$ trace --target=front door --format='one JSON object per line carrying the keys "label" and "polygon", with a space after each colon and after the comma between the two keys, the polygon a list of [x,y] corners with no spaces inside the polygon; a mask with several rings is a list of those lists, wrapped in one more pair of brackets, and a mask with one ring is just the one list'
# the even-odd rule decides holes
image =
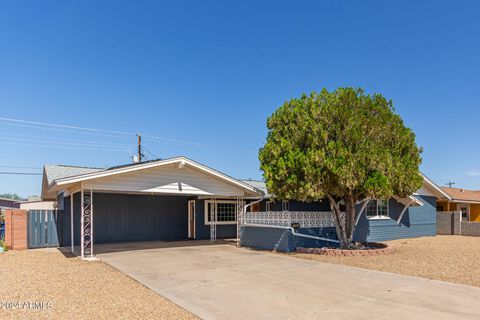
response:
{"label": "front door", "polygon": [[195,239],[195,200],[192,200],[188,201],[188,238],[191,239]]}

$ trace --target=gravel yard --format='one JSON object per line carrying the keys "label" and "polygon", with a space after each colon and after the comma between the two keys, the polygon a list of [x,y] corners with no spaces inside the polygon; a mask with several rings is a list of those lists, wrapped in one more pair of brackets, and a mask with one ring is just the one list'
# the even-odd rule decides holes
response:
{"label": "gravel yard", "polygon": [[[106,264],[101,262],[82,262],[77,258],[65,255],[55,249],[39,249],[24,251],[9,251],[0,255],[1,284],[0,313],[0,319],[149,319],[197,319],[193,315]],[[51,308],[44,304],[48,308],[43,310],[21,309],[10,309],[4,304],[12,302],[51,302]]]}
{"label": "gravel yard", "polygon": [[309,254],[293,254],[295,257],[320,261],[394,273],[421,277],[469,285],[476,286],[480,286],[480,270],[478,267],[480,264],[480,237],[452,236],[438,236],[434,237],[428,237],[398,240],[384,242],[394,247],[394,252],[388,255],[372,256],[357,256],[353,257],[339,256],[329,256]]}

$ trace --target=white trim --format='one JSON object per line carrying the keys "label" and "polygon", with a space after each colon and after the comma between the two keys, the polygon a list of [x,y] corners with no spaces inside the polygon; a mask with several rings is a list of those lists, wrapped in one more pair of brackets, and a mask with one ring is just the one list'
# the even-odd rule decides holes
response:
{"label": "white trim", "polygon": [[271,208],[271,204],[274,202],[270,200],[267,200],[265,203],[265,211],[269,211],[268,212],[272,211]]}
{"label": "white trim", "polygon": [[262,191],[248,184],[231,177],[187,158],[183,157],[178,157],[169,159],[161,160],[114,169],[81,175],[73,177],[69,177],[55,180],[49,185],[48,190],[52,189],[55,185],[57,186],[80,182],[114,175],[124,173],[163,166],[176,163],[187,165],[205,172],[215,177],[226,181],[239,187],[259,195],[263,195]]}
{"label": "white trim", "polygon": [[283,200],[282,203],[282,211],[289,211],[289,201],[287,200]]}
{"label": "white trim", "polygon": [[401,212],[397,220],[397,224],[400,224],[401,220],[402,220],[403,216],[406,211],[410,206],[413,202],[414,200],[412,199],[409,203],[404,205],[404,207]]}
{"label": "white trim", "polygon": [[[377,215],[375,216],[370,216],[366,213],[368,213],[368,208],[365,214],[368,220],[385,220],[390,219],[389,212],[390,214],[389,205],[389,199],[369,199],[367,203],[367,208],[368,206],[368,202],[372,201],[376,201],[376,209]],[[386,201],[387,207],[387,214],[385,215],[379,215],[378,212],[378,202],[379,200],[384,201]]]}
{"label": "white trim", "polygon": [[[196,239],[196,225],[195,227],[196,221],[196,201],[194,200],[189,200],[188,203],[188,233],[187,237],[190,239]],[[191,213],[193,216],[193,237],[190,237],[191,233],[190,221],[190,217]],[[193,212],[191,212],[191,203],[193,203]]]}
{"label": "white trim", "polygon": [[80,251],[81,259],[84,259],[84,192],[83,187],[80,192],[81,192],[81,196],[80,203],[81,201],[80,208],[81,212],[80,213]]}
{"label": "white trim", "polygon": [[360,218],[366,207],[367,206],[370,199],[368,197],[366,200],[365,198],[363,205],[362,203],[362,207],[361,207],[356,219],[355,225],[357,225],[360,219]]}
{"label": "white trim", "polygon": [[480,201],[465,200],[457,199],[451,199],[451,200],[447,202],[452,203],[458,203],[462,204],[460,203],[469,204],[480,204]]}
{"label": "white trim", "polygon": [[[237,202],[236,200],[204,200],[204,221],[205,225],[212,225],[212,223],[208,221],[209,212],[208,211],[208,204],[211,203],[216,203],[217,205],[220,203],[230,203],[235,204],[235,208],[236,208]],[[234,221],[216,221],[215,224],[218,225],[226,225],[237,224],[238,217],[236,212],[235,215],[236,220]],[[245,201],[240,201],[244,203],[242,204],[245,205]]]}
{"label": "white trim", "polygon": [[370,216],[372,217],[367,217],[368,220],[388,220],[392,219],[388,216]]}
{"label": "white trim", "polygon": [[[422,173],[419,174],[423,177],[425,183],[426,181],[433,189],[437,191],[441,194],[446,198],[449,200],[453,199],[451,197],[451,196],[442,189],[431,180],[428,178]],[[440,196],[439,198],[441,198]]]}
{"label": "white trim", "polygon": [[74,211],[73,213],[74,207],[74,193],[73,193],[69,196],[70,198],[70,217],[71,239],[71,253],[74,253]]}

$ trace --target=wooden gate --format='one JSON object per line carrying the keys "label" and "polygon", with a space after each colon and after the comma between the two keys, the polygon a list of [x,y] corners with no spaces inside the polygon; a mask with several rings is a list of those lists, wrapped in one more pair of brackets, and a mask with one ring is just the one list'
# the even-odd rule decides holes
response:
{"label": "wooden gate", "polygon": [[62,222],[63,214],[63,210],[30,210],[28,213],[27,239],[29,248],[57,247],[62,245],[63,240],[62,237],[63,232],[62,228],[63,224]]}

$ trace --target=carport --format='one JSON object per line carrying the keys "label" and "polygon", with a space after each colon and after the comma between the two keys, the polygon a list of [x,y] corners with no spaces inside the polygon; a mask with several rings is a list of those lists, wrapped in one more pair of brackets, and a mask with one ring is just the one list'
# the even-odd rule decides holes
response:
{"label": "carport", "polygon": [[87,168],[63,166],[45,166],[42,193],[44,199],[56,198],[59,208],[64,211],[63,232],[64,246],[69,246],[73,253],[76,245],[80,247],[80,257],[87,259],[94,258],[94,244],[140,241],[198,239],[214,241],[218,238],[236,238],[238,234],[237,218],[246,202],[261,197],[263,192],[244,182],[240,181],[185,157],[178,157],[169,159],[138,163],[123,166],[107,168]]}

